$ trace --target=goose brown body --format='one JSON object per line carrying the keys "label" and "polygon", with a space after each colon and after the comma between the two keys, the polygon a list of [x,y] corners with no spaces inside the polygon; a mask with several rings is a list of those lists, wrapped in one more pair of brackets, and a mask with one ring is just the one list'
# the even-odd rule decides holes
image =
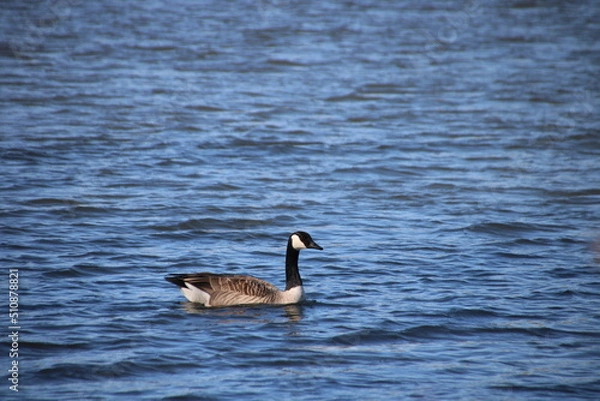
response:
{"label": "goose brown body", "polygon": [[[226,306],[244,304],[258,304],[262,303],[271,304],[280,304],[282,300],[280,295],[282,292],[275,286],[265,281],[254,277],[242,275],[215,274],[209,273],[194,273],[192,274],[187,274],[167,276],[166,279],[174,284],[178,285],[188,300],[195,302],[202,303],[206,306]],[[196,294],[197,290],[202,291],[208,295],[208,305],[205,301],[206,295],[202,294]]]}

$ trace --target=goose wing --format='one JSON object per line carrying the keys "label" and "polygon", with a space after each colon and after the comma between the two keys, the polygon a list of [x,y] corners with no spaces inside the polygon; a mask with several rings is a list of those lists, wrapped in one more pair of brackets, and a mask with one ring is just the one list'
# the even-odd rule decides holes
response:
{"label": "goose wing", "polygon": [[193,273],[195,274],[168,275],[167,280],[183,288],[195,287],[206,293],[210,296],[210,306],[221,306],[241,304],[268,303],[275,301],[280,291],[277,287],[263,280],[251,276],[241,275],[202,273]]}

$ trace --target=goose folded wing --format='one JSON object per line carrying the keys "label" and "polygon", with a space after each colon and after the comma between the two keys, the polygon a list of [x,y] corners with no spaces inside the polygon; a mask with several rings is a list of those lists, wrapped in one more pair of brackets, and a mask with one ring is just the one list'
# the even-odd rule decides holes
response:
{"label": "goose folded wing", "polygon": [[211,283],[214,291],[211,297],[213,305],[247,304],[264,303],[270,303],[274,302],[279,291],[275,286],[265,281],[250,276],[232,275],[213,277]]}
{"label": "goose folded wing", "polygon": [[213,296],[218,293],[234,293],[246,295],[253,297],[265,297],[280,290],[272,284],[255,277],[231,274],[220,274],[198,273],[188,276],[184,279],[185,283],[190,284],[212,295]]}

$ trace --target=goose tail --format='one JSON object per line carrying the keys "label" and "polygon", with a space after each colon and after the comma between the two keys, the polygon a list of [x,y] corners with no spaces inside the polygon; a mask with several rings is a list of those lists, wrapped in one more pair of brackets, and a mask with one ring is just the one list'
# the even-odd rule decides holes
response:
{"label": "goose tail", "polygon": [[187,287],[184,280],[185,275],[181,274],[170,274],[165,277],[165,280],[174,284],[181,288],[182,287],[188,288]]}

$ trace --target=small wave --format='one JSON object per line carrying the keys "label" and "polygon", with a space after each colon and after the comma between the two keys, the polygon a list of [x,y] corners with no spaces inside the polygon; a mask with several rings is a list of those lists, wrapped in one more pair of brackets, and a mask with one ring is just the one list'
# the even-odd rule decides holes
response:
{"label": "small wave", "polygon": [[399,334],[393,331],[378,329],[362,329],[349,333],[333,336],[330,342],[337,345],[344,345],[351,346],[374,343],[379,343],[398,340],[401,338]]}
{"label": "small wave", "polygon": [[134,359],[129,358],[116,361],[93,361],[71,362],[61,362],[48,366],[44,367],[33,373],[41,377],[45,380],[52,379],[70,379],[96,381],[104,379],[122,377],[130,377],[146,375],[150,372],[167,372],[187,367],[193,367],[186,358],[171,355],[167,356],[149,356],[144,359]]}
{"label": "small wave", "polygon": [[597,399],[598,393],[598,389],[600,385],[599,381],[591,381],[593,382],[581,383],[575,384],[577,385],[541,383],[537,385],[533,384],[530,385],[518,383],[508,383],[492,386],[489,387],[493,389],[505,390],[512,393],[527,393],[546,394],[544,395],[552,394],[555,398],[562,394],[568,399],[571,397],[575,397],[580,400],[582,395],[589,395],[589,400]]}
{"label": "small wave", "polygon": [[458,308],[453,308],[446,314],[450,317],[469,318],[490,318],[497,317],[500,315],[497,313],[489,310],[483,309],[478,309],[466,308],[462,309]]}
{"label": "small wave", "polygon": [[[44,273],[43,276],[47,278],[74,278],[83,277],[100,276],[111,273],[113,272],[108,268],[92,264],[83,263],[81,264],[77,264],[71,267],[63,269],[55,269]],[[102,256],[110,255],[110,253],[106,252],[101,252]],[[100,256],[97,253],[96,256]]]}
{"label": "small wave", "polygon": [[542,231],[543,232],[553,232],[561,227],[557,227],[537,224],[518,222],[484,222],[471,225],[466,229],[473,232],[493,234],[500,235],[504,235],[517,233],[536,232]]}
{"label": "small wave", "polygon": [[50,206],[54,205],[61,206],[66,206],[64,205],[72,206],[78,203],[74,200],[70,199],[52,198],[35,198],[37,199],[32,199],[25,202],[25,204],[30,205],[39,206],[37,205],[46,206]]}
{"label": "small wave", "polygon": [[510,259],[543,259],[546,257],[543,255],[528,254],[522,253],[510,252],[500,251],[496,251],[498,252],[494,252],[494,254],[500,257]]}
{"label": "small wave", "polygon": [[456,334],[461,333],[451,329],[445,325],[421,325],[419,326],[413,327],[406,329],[401,332],[401,338],[405,340],[410,340],[412,341],[417,340],[419,341],[427,339],[445,339]]}
{"label": "small wave", "polygon": [[266,61],[269,64],[278,66],[297,67],[302,67],[306,66],[305,64],[300,62],[287,59],[270,59]]}
{"label": "small wave", "polygon": [[215,106],[203,105],[190,105],[185,108],[190,109],[197,111],[204,112],[223,112],[227,111],[226,109],[219,107]]}
{"label": "small wave", "polygon": [[352,93],[344,94],[346,95],[332,96],[325,99],[325,100],[329,102],[356,102],[356,101],[360,102],[365,101],[376,100],[376,98],[359,94],[354,92],[350,92]]}
{"label": "small wave", "polygon": [[77,341],[61,343],[49,341],[47,342],[25,341],[21,341],[19,345],[22,345],[24,349],[31,349],[47,351],[62,352],[72,352],[76,350],[84,350],[89,349],[91,345],[87,342]]}
{"label": "small wave", "polygon": [[64,378],[87,380],[92,380],[92,381],[109,378],[128,376],[145,372],[135,362],[129,361],[122,361],[114,363],[63,363],[57,364],[51,367],[40,369],[37,373],[46,380],[51,379],[66,379]]}
{"label": "small wave", "polygon": [[[445,340],[461,338],[499,336],[507,337],[521,336],[543,338],[567,334],[572,335],[594,335],[590,333],[569,333],[548,327],[522,327],[506,325],[491,326],[485,325],[472,325],[478,321],[469,320],[470,323],[460,324],[445,324],[433,325],[425,324],[407,328],[399,331],[380,329],[365,329],[357,330],[332,337],[329,342],[338,345],[355,346],[369,344],[376,344],[400,341],[418,342],[428,340]],[[473,309],[456,311],[449,317],[470,318],[485,318],[496,317],[495,313],[483,310]]]}
{"label": "small wave", "polygon": [[135,44],[137,45],[129,46],[132,49],[134,49],[146,51],[170,51],[177,50],[177,47],[172,45],[163,45],[157,44],[145,45]]}
{"label": "small wave", "polygon": [[217,230],[240,230],[249,228],[253,228],[271,225],[274,221],[277,221],[277,217],[267,219],[221,219],[213,218],[191,219],[172,224],[162,225],[155,225],[149,226],[150,229],[161,232],[173,232],[186,231],[208,233]]}

